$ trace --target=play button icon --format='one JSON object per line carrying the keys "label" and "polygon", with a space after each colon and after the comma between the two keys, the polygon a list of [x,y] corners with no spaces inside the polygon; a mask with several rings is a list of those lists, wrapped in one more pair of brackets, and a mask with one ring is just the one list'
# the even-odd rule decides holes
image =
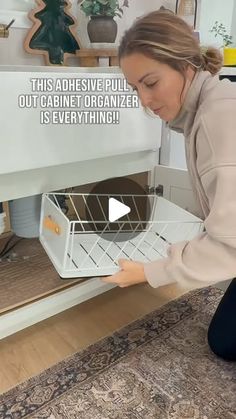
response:
{"label": "play button icon", "polygon": [[86,231],[95,233],[105,240],[115,242],[126,242],[134,238],[146,229],[149,222],[152,204],[144,188],[138,183],[128,178],[122,177],[107,179],[96,184],[88,195],[85,204]]}
{"label": "play button icon", "polygon": [[116,199],[114,198],[109,198],[109,213],[108,217],[110,222],[113,222],[118,220],[127,214],[130,213],[131,209],[130,207],[122,203]]}

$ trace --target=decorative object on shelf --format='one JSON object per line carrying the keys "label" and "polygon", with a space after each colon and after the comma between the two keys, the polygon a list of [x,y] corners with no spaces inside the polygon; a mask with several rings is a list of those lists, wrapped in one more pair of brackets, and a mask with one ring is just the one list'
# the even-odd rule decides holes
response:
{"label": "decorative object on shelf", "polygon": [[6,216],[5,212],[3,210],[3,206],[1,202],[0,203],[0,235],[4,232],[5,228],[5,220],[4,220]]}
{"label": "decorative object on shelf", "polygon": [[129,6],[128,0],[123,0],[123,4],[121,6],[118,0],[78,0],[81,9],[85,14],[85,15],[90,17],[87,27],[88,35],[91,43],[114,43],[116,39],[117,33],[117,23],[114,19],[116,16],[121,18],[124,12],[124,8]]}
{"label": "decorative object on shelf", "polygon": [[214,25],[213,26],[210,31],[210,32],[215,34],[215,37],[219,36],[222,40],[222,43],[221,48],[223,48],[224,66],[236,66],[236,45],[235,47],[231,46],[234,45],[233,38],[229,33],[228,35],[225,25],[218,21],[215,21]]}
{"label": "decorative object on shelf", "polygon": [[196,29],[196,23],[197,17],[198,5],[197,0],[178,0],[176,1],[175,12],[176,14],[181,17],[194,29]]}
{"label": "decorative object on shelf", "polygon": [[9,29],[15,21],[15,19],[12,19],[8,25],[2,24],[0,24],[0,38],[8,38],[9,34]]}
{"label": "decorative object on shelf", "polygon": [[77,37],[75,29],[76,27],[76,20],[70,13],[71,4],[69,0],[36,0],[38,7],[29,12],[29,18],[34,24],[28,33],[25,40],[24,45],[27,52],[34,54],[43,54],[45,57],[47,65],[64,65],[67,58],[71,55],[75,55],[76,51],[80,49],[80,43]]}
{"label": "decorative object on shelf", "polygon": [[77,52],[77,56],[79,59],[79,65],[82,67],[99,67],[100,65],[100,58],[102,59],[106,58],[108,62],[108,66],[117,66],[119,65],[118,54],[118,50],[115,48],[104,49],[100,48],[90,48],[84,49],[84,48]]}
{"label": "decorative object on shelf", "polygon": [[163,6],[162,6],[157,10],[168,12],[172,14],[175,14],[172,10],[167,8]]}
{"label": "decorative object on shelf", "polygon": [[39,236],[39,231],[40,217],[42,194],[16,199],[9,201],[9,212],[11,224],[11,228],[16,236],[24,238],[33,238]]}
{"label": "decorative object on shelf", "polygon": [[226,27],[221,23],[217,21],[216,21],[210,31],[211,32],[215,34],[215,37],[220,36],[222,39],[222,47],[228,47],[228,46],[233,44],[232,36],[228,34],[227,35]]}

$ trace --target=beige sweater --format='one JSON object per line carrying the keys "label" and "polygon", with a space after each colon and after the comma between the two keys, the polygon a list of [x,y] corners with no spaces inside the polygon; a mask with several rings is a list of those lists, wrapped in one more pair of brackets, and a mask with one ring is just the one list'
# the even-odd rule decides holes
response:
{"label": "beige sweater", "polygon": [[225,79],[220,81],[218,76],[212,76],[209,72],[201,71],[196,74],[187,94],[182,108],[176,119],[169,123],[170,128],[184,134],[187,165],[193,189],[199,209],[198,216],[204,220],[205,231],[190,241],[184,241],[171,245],[168,250],[168,257],[144,265],[144,269],[148,282],[154,287],[176,282],[185,288],[197,288],[236,277],[236,84]]}

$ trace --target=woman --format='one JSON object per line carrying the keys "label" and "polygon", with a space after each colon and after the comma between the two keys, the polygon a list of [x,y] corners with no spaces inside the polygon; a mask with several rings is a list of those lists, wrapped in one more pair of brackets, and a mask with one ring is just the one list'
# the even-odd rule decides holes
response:
{"label": "woman", "polygon": [[[138,19],[125,34],[121,42],[119,50],[120,66],[128,82],[137,92],[143,106],[168,123],[170,128],[184,134],[187,165],[199,210],[199,216],[204,219],[205,231],[192,240],[171,245],[168,250],[168,257],[146,264],[125,260],[119,260],[121,270],[112,276],[103,279],[106,282],[116,283],[120,288],[147,281],[153,288],[176,282],[186,288],[198,288],[224,280],[231,279],[236,275],[236,86],[227,80],[220,81],[217,75],[222,65],[222,55],[214,48],[205,49],[203,53],[191,29],[184,21],[173,14],[165,11],[157,11]],[[233,279],[218,308],[209,327],[208,338],[210,346],[216,354],[228,360],[236,360],[236,279]]]}

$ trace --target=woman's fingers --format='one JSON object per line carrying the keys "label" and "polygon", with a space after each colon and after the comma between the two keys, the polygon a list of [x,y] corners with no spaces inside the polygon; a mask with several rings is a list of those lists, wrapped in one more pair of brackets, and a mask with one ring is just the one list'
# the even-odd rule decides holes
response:
{"label": "woman's fingers", "polygon": [[140,283],[145,282],[147,281],[145,276],[143,267],[142,263],[138,262],[135,262],[123,259],[118,260],[119,267],[120,265],[121,270],[113,275],[102,278],[102,281],[108,283],[113,283],[121,287],[124,287]]}

